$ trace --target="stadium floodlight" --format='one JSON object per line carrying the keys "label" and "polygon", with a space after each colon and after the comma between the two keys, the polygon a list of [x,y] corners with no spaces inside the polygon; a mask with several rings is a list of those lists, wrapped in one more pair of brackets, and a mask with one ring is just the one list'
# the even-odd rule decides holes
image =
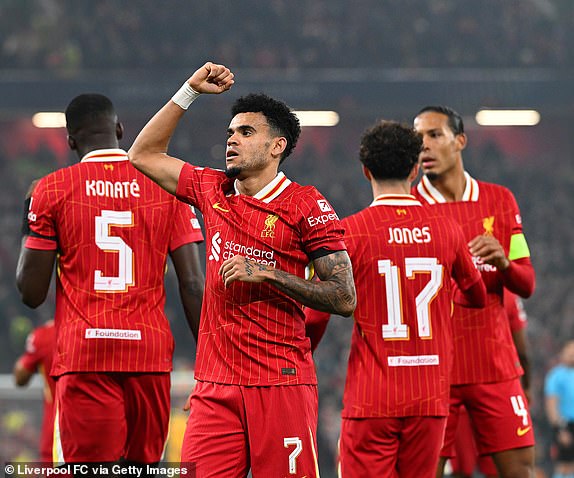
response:
{"label": "stadium floodlight", "polygon": [[540,114],[538,111],[529,109],[520,110],[516,109],[510,110],[511,109],[499,110],[483,109],[478,111],[475,117],[477,123],[482,126],[536,126],[540,121]]}
{"label": "stadium floodlight", "polygon": [[327,127],[336,126],[339,122],[339,116],[337,112],[333,111],[296,111],[296,110],[292,112],[298,117],[301,127],[309,127],[316,126]]}
{"label": "stadium floodlight", "polygon": [[33,115],[32,120],[33,125],[38,128],[61,128],[66,126],[66,121],[65,114],[61,112],[39,112]]}

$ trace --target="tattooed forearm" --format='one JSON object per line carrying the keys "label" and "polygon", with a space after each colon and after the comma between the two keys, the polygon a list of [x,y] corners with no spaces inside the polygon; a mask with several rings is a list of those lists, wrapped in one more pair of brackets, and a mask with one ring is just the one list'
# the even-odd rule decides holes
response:
{"label": "tattooed forearm", "polygon": [[308,281],[279,270],[275,270],[271,281],[280,290],[304,305],[318,310],[340,315],[347,316],[352,314],[356,305],[356,296],[350,260],[345,251],[340,251],[320,258],[314,261],[314,267],[321,281]]}
{"label": "tattooed forearm", "polygon": [[253,274],[253,266],[251,262],[250,262],[246,257],[244,261],[245,265],[245,271],[248,276],[252,276]]}

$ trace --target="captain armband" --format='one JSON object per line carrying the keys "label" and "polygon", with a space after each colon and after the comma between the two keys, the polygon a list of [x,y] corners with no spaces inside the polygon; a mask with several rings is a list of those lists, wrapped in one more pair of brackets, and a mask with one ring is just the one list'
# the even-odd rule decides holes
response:
{"label": "captain armband", "polygon": [[509,252],[508,258],[510,261],[527,257],[530,257],[530,253],[528,245],[525,238],[524,234],[520,233],[521,234],[515,234],[511,236]]}

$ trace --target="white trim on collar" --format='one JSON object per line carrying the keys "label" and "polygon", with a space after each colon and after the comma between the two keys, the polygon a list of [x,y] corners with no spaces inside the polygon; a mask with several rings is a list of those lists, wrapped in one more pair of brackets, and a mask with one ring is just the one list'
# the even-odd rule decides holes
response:
{"label": "white trim on collar", "polygon": [[[417,186],[417,190],[419,193],[429,204],[446,203],[447,201],[441,193],[434,187],[426,176],[423,176],[421,180]],[[464,202],[476,202],[479,198],[479,186],[477,181],[469,175],[469,173],[465,171],[464,173],[466,181],[465,188],[461,201]]]}
{"label": "white trim on collar", "polygon": [[383,194],[376,197],[370,205],[369,207],[381,205],[388,206],[422,206],[421,202],[413,196],[409,194]]}
{"label": "white trim on collar", "polygon": [[86,154],[81,160],[81,162],[109,162],[126,161],[128,160],[128,156],[126,151],[122,149],[116,148],[111,148],[109,149],[101,149],[92,151]]}
{"label": "white trim on collar", "polygon": [[[266,203],[270,203],[274,199],[280,195],[292,182],[292,181],[287,178],[283,172],[279,172],[275,178],[269,183],[265,186],[256,194],[252,197]],[[237,188],[237,178],[234,183],[235,194],[238,195],[240,194]]]}

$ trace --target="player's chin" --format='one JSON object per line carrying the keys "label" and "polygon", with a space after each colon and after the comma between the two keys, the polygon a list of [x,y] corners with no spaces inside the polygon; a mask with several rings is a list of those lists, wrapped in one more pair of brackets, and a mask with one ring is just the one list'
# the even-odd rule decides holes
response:
{"label": "player's chin", "polygon": [[228,166],[225,172],[226,177],[229,178],[236,178],[241,172],[242,171],[240,167],[236,166]]}

